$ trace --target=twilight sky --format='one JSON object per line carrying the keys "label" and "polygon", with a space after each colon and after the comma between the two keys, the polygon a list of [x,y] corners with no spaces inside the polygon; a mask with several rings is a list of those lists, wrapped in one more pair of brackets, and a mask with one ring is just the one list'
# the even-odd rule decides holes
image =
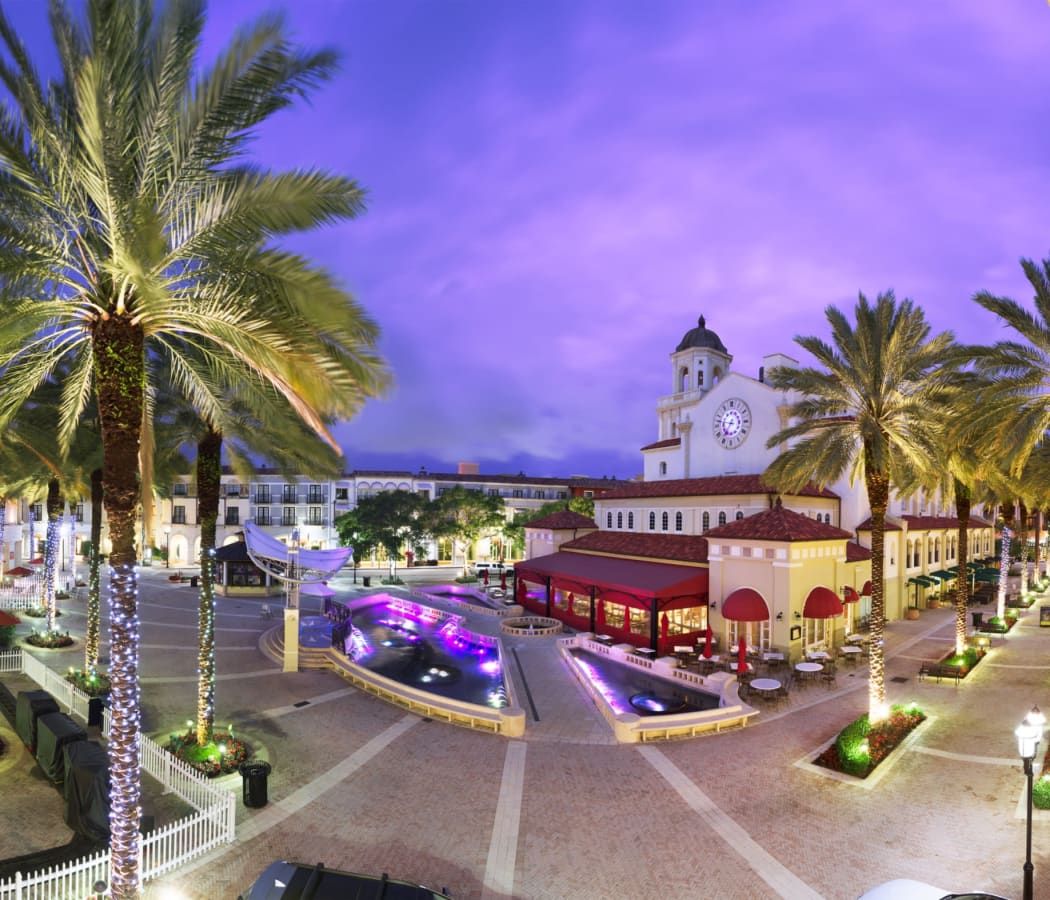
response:
{"label": "twilight sky", "polygon": [[[827,333],[823,311],[890,288],[923,306],[934,327],[971,342],[1011,335],[969,298],[981,288],[1031,302],[1018,259],[1050,257],[1050,7],[1040,0],[790,0],[534,0],[300,0],[282,5],[299,43],[340,47],[342,70],[312,101],[276,118],[256,144],[257,161],[277,167],[317,165],[355,177],[368,191],[368,213],[358,221],[317,233],[295,245],[335,271],[382,326],[381,348],[397,381],[389,395],[337,430],[350,467],[453,470],[459,460],[480,461],[483,471],[632,476],[642,470],[640,447],[656,438],[655,400],[672,389],[668,355],[702,313],[735,357],[733,368],[754,376],[764,354],[782,351],[801,359],[794,335]],[[264,7],[258,0],[212,0],[206,56]],[[44,3],[4,2],[31,47],[43,40]]]}

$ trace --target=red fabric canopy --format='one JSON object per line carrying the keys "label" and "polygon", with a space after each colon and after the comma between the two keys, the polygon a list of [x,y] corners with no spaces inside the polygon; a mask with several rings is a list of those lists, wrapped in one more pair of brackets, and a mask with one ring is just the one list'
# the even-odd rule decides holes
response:
{"label": "red fabric canopy", "polygon": [[16,578],[27,577],[34,574],[34,570],[20,566],[9,570],[3,574]]}
{"label": "red fabric canopy", "polygon": [[849,586],[844,586],[844,602],[847,603],[859,602],[860,596],[855,589]]}
{"label": "red fabric canopy", "polygon": [[[598,593],[615,602],[629,602],[647,609],[646,601],[654,597],[666,602],[674,598],[688,598],[691,605],[702,605],[701,597],[708,591],[708,569],[691,566],[643,561],[567,551],[560,551],[553,554],[516,563],[515,570],[518,578],[541,584],[550,576],[556,586],[571,583],[579,593],[587,593],[593,586]],[[625,594],[625,600],[614,599],[611,594]],[[674,604],[661,602],[661,608],[673,608]]]}
{"label": "red fabric canopy", "polygon": [[828,588],[821,586],[817,586],[811,590],[805,601],[803,612],[803,617],[815,619],[823,619],[836,617],[841,615],[843,611],[843,604],[837,594]]}
{"label": "red fabric canopy", "polygon": [[768,608],[763,597],[756,590],[749,588],[739,588],[734,591],[722,602],[722,617],[732,621],[753,622],[768,620],[770,616]]}
{"label": "red fabric canopy", "polygon": [[10,626],[20,624],[21,620],[17,617],[3,610],[0,610],[0,626]]}
{"label": "red fabric canopy", "polygon": [[865,583],[861,591],[861,596],[870,596],[872,593],[872,588],[871,581],[869,580],[865,582]]}

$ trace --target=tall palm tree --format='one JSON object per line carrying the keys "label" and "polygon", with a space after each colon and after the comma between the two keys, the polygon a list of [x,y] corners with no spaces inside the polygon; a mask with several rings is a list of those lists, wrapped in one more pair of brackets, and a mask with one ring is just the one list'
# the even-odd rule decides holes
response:
{"label": "tall palm tree", "polygon": [[185,343],[230,372],[246,368],[329,442],[325,416],[341,416],[385,385],[385,372],[375,350],[376,326],[327,273],[273,245],[282,236],[353,217],[362,209],[362,193],[351,180],[317,171],[270,173],[245,162],[248,143],[259,125],[330,76],[336,58],[330,52],[303,52],[289,40],[280,17],[265,17],[243,31],[203,75],[193,73],[204,23],[203,4],[194,0],[168,0],[157,16],[151,0],[87,0],[81,17],[57,1],[51,15],[60,75],[45,85],[7,19],[0,13],[1,79],[12,103],[0,123],[0,280],[8,294],[0,310],[0,427],[10,420],[63,359],[69,364],[57,413],[59,435],[68,442],[92,392],[97,398],[103,449],[103,502],[110,530],[111,828],[111,894],[118,899],[139,894],[139,786],[138,624],[135,517],[140,498],[140,452],[149,449],[149,360],[168,357],[177,387],[208,417],[220,402],[180,353]]}
{"label": "tall palm tree", "polygon": [[768,447],[785,446],[762,478],[782,491],[800,490],[811,480],[823,486],[847,474],[851,481],[863,477],[871,510],[872,556],[871,672],[869,682],[869,718],[873,723],[886,717],[884,641],[884,531],[891,484],[906,484],[935,457],[941,425],[929,410],[942,408],[951,390],[949,376],[956,362],[952,335],[946,332],[932,337],[923,313],[907,299],[898,302],[891,291],[879,295],[873,305],[861,293],[854,309],[855,325],[833,305],[825,310],[831,330],[831,343],[816,337],[795,337],[796,342],[815,358],[820,367],[776,367],[770,374],[770,385],[793,393],[794,399],[789,406],[790,425],[769,439]]}

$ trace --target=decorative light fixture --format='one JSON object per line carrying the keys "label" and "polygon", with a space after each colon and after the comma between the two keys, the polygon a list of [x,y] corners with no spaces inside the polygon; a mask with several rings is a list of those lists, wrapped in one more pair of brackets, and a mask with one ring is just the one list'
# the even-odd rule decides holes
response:
{"label": "decorative light fixture", "polygon": [[1018,742],[1018,751],[1022,760],[1027,782],[1026,856],[1023,868],[1023,900],[1033,900],[1033,865],[1031,857],[1033,789],[1033,762],[1036,757],[1046,718],[1036,705],[1026,716],[1015,732]]}
{"label": "decorative light fixture", "polygon": [[782,621],[783,619],[783,613],[784,612],[780,611],[776,613],[776,620],[778,621]]}
{"label": "decorative light fixture", "polygon": [[717,601],[710,601],[709,604],[709,609],[713,610],[717,609]]}
{"label": "decorative light fixture", "polygon": [[797,610],[793,612],[793,618],[796,620],[801,620],[802,617],[799,611],[798,612]]}

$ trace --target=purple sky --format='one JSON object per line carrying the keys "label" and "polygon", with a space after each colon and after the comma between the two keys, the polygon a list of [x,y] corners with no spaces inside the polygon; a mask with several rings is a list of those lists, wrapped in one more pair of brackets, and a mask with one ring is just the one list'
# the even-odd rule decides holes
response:
{"label": "purple sky", "polygon": [[[458,460],[481,461],[482,471],[632,476],[641,470],[640,447],[656,438],[655,399],[671,390],[668,355],[701,313],[735,356],[734,369],[754,376],[764,353],[799,355],[795,334],[826,334],[823,308],[891,288],[924,307],[934,327],[972,342],[1008,335],[970,299],[979,288],[1031,300],[1017,260],[1050,256],[1050,134],[1050,7],[1036,0],[707,1],[299,0],[284,7],[299,42],[336,45],[345,53],[341,72],[313,101],[277,118],[257,142],[257,160],[278,167],[317,165],[354,176],[368,190],[368,212],[361,220],[314,235],[297,245],[334,270],[382,326],[381,348],[395,374],[395,388],[338,431],[350,468],[453,468]],[[264,6],[257,0],[212,2],[207,53]],[[43,4],[22,0],[13,7],[15,22],[43,21]]]}

